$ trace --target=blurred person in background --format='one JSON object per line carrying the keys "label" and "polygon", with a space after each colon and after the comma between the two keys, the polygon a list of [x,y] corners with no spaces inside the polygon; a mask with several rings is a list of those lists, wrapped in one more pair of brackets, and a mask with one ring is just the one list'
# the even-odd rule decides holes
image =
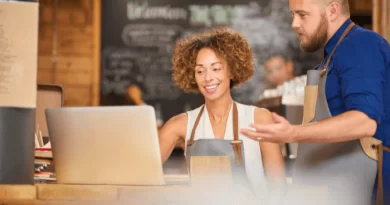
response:
{"label": "blurred person in background", "polygon": [[275,54],[277,55],[273,55],[265,62],[264,66],[266,71],[266,76],[267,80],[271,83],[272,87],[276,87],[282,85],[284,82],[292,80],[294,77],[294,66],[292,60],[287,57],[287,56],[280,54]]}
{"label": "blurred person in background", "polygon": [[142,98],[142,92],[138,86],[134,84],[130,84],[127,88],[127,94],[128,104],[131,105],[146,105]]}

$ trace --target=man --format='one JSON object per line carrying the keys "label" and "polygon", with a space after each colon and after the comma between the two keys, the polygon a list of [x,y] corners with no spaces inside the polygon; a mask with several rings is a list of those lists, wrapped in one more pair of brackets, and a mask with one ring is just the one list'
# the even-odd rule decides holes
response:
{"label": "man", "polygon": [[285,56],[277,54],[279,55],[274,55],[269,58],[265,63],[265,68],[267,72],[266,76],[268,81],[272,84],[273,88],[283,84],[285,82],[293,79],[294,77],[293,71],[294,69],[293,62]]}
{"label": "man", "polygon": [[[315,112],[306,112],[303,120],[308,124],[292,125],[284,118],[274,114],[275,124],[266,126],[252,125],[255,131],[247,129],[241,130],[243,134],[256,140],[276,142],[299,142],[298,154],[292,182],[320,185],[325,185],[329,187],[329,201],[333,204],[369,204],[370,192],[374,185],[376,173],[376,161],[372,160],[363,152],[359,142],[363,139],[372,139],[371,137],[381,140],[384,146],[390,146],[390,73],[390,47],[387,41],[377,34],[353,24],[350,18],[349,4],[347,0],[288,0],[293,18],[292,26],[299,36],[301,49],[305,52],[313,52],[320,49],[324,50],[324,61],[314,69],[308,72],[308,79],[307,94],[318,91],[318,95],[314,102]],[[383,152],[383,179],[385,204],[390,204],[390,152]]]}

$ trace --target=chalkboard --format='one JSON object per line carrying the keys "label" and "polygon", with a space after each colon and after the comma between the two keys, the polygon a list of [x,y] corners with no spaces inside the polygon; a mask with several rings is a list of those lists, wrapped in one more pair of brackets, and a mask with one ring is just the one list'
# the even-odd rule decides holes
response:
{"label": "chalkboard", "polygon": [[291,28],[291,15],[288,5],[288,0],[217,0],[213,1],[201,0],[150,0],[146,1],[128,0],[106,0],[102,2],[101,77],[101,105],[124,105],[129,104],[126,90],[129,85],[137,85],[142,91],[144,101],[156,107],[163,121],[186,110],[193,109],[203,103],[203,98],[199,94],[185,93],[174,86],[172,79],[172,51],[175,41],[188,35],[218,26],[228,26],[240,32],[246,37],[254,52],[255,60],[255,74],[248,82],[232,90],[233,98],[240,103],[254,104],[265,88],[263,65],[266,59],[273,53],[283,53],[290,54],[295,63],[296,74],[300,75],[317,64],[321,58],[321,53],[305,54],[300,51],[297,37]]}

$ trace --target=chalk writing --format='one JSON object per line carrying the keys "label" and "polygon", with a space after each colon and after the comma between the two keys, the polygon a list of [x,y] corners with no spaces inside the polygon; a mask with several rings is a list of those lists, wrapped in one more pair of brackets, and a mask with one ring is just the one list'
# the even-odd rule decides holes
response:
{"label": "chalk writing", "polygon": [[176,20],[186,20],[187,16],[187,12],[185,9],[181,8],[171,8],[170,5],[149,7],[148,2],[137,3],[135,2],[128,2],[127,5],[127,16],[129,20],[146,19],[155,19]]}
{"label": "chalk writing", "polygon": [[176,37],[182,28],[179,27],[181,26],[173,25],[149,24],[127,24],[123,29],[121,37],[125,45],[130,47],[135,46],[141,46],[145,47],[150,46],[163,46],[170,45],[174,42]]}
{"label": "chalk writing", "polygon": [[231,24],[235,16],[235,12],[236,6],[226,5],[189,5],[190,15],[191,13],[190,20],[190,24],[193,26],[207,26],[207,27],[219,25],[227,25]]}
{"label": "chalk writing", "polygon": [[104,50],[103,54],[102,62],[103,68],[102,77],[103,82],[102,93],[107,94],[111,93],[118,94],[125,94],[127,86],[131,84],[143,84],[143,100],[168,99],[175,99],[179,97],[182,92],[174,86],[170,73],[172,66],[171,58],[169,53],[162,54],[158,51],[148,50],[141,50],[129,48],[127,49],[119,49],[112,48]]}

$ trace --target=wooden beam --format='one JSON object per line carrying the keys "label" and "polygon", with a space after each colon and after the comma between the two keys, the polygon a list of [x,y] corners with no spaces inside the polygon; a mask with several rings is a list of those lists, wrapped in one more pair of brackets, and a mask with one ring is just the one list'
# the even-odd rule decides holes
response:
{"label": "wooden beam", "polygon": [[100,43],[101,35],[101,0],[93,0],[93,46],[94,44],[93,51],[93,61],[92,90],[92,105],[97,107],[100,103],[100,60],[101,41]]}
{"label": "wooden beam", "polygon": [[390,13],[389,15],[390,8],[390,4],[389,0],[381,0],[383,1],[382,14],[382,27],[383,31],[382,32],[385,38],[390,42]]}
{"label": "wooden beam", "polygon": [[382,0],[373,0],[373,19],[372,17],[373,30],[378,33],[381,33],[381,16],[381,12],[380,5]]}
{"label": "wooden beam", "polygon": [[387,0],[373,0],[373,30],[381,35],[390,42],[390,15],[388,11],[390,10],[390,2]]}

